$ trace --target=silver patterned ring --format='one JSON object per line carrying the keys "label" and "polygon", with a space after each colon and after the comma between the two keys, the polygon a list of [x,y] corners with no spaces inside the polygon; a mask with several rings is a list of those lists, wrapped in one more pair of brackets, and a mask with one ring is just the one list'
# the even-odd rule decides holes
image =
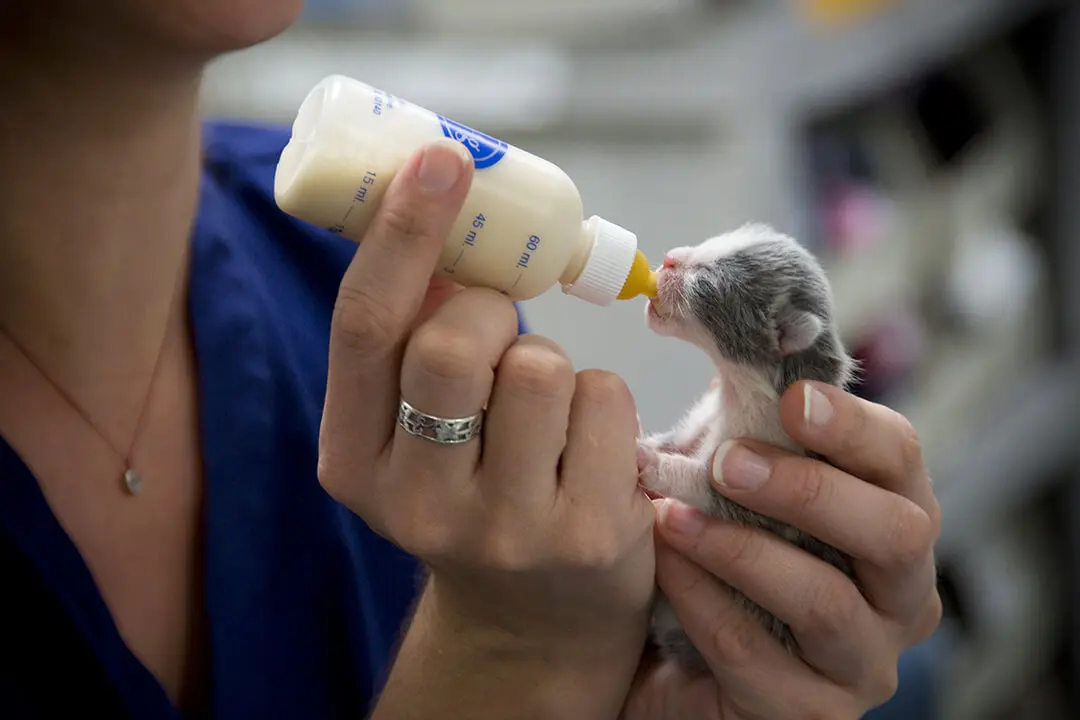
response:
{"label": "silver patterned ring", "polygon": [[398,412],[398,424],[411,435],[439,444],[450,445],[461,444],[469,441],[480,434],[483,422],[483,412],[465,418],[443,418],[422,413],[401,397]]}

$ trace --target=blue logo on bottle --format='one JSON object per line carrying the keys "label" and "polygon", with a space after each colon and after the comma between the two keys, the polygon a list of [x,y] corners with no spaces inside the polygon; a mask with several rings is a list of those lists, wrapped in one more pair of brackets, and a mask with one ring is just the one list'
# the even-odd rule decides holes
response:
{"label": "blue logo on bottle", "polygon": [[442,116],[438,115],[445,137],[462,143],[469,151],[474,159],[475,169],[484,169],[492,167],[504,157],[508,149],[507,143],[480,132]]}

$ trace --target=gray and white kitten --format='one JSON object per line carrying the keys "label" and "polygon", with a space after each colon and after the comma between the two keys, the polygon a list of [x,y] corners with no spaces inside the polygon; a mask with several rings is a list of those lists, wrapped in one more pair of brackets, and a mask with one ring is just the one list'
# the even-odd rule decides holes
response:
{"label": "gray and white kitten", "polygon": [[[833,321],[833,299],[825,273],[813,255],[796,241],[764,225],[750,224],[699,244],[670,250],[658,275],[658,295],[646,308],[647,325],[656,333],[681,339],[703,349],[715,364],[718,379],[672,430],[640,439],[638,457],[641,485],[655,493],[687,503],[710,515],[766,529],[852,575],[849,557],[799,530],[749,510],[721,496],[711,485],[711,459],[716,450],[728,439],[752,439],[811,456],[787,436],[779,423],[779,398],[795,381],[812,380],[844,387],[853,379],[855,363],[845,350]],[[653,636],[662,652],[693,671],[706,668],[700,654],[690,642],[666,599],[661,596],[653,613]],[[732,592],[789,650],[796,651],[798,646],[788,626],[733,588]]]}

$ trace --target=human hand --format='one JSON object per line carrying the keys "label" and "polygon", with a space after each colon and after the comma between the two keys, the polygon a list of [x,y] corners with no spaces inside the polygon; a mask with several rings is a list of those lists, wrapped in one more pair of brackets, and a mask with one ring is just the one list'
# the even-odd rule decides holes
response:
{"label": "human hand", "polygon": [[[722,495],[748,508],[801,529],[851,555],[860,589],[837,569],[765,531],[707,518],[686,505],[661,501],[656,577],[688,634],[710,665],[711,677],[690,676],[670,664],[651,658],[644,660],[624,712],[624,720],[711,718],[718,720],[809,718],[855,720],[896,693],[898,658],[907,649],[930,636],[941,620],[942,606],[937,590],[933,546],[939,534],[940,514],[914,430],[900,414],[826,385],[799,383],[783,395],[780,410],[783,427],[793,440],[827,458],[829,465],[757,443],[740,443],[713,464],[721,466],[715,486]],[[734,587],[791,626],[802,652],[791,655],[749,615],[739,609],[719,580]],[[763,460],[754,463],[750,450]]]}
{"label": "human hand", "polygon": [[[516,655],[543,658],[574,671],[601,660],[604,673],[623,673],[624,685],[613,706],[621,704],[643,644],[654,586],[653,507],[637,485],[634,402],[625,385],[612,374],[574,371],[567,357],[552,341],[536,336],[518,337],[515,305],[497,292],[474,288],[432,296],[428,286],[445,238],[467,192],[470,165],[455,142],[410,161],[398,174],[343,280],[332,323],[328,387],[320,439],[319,480],[328,493],[363,518],[377,532],[425,562],[431,572],[423,603],[425,620],[452,627],[459,641],[488,647],[505,659]],[[452,446],[413,436],[395,423],[402,396],[421,413],[460,419],[486,409],[483,436]],[[438,162],[444,172],[425,189],[425,172]]]}

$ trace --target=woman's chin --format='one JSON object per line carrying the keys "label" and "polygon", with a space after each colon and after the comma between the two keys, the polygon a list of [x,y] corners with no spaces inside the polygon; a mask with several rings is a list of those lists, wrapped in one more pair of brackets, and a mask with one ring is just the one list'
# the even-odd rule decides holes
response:
{"label": "woman's chin", "polygon": [[172,0],[154,3],[143,0],[113,0],[137,5],[150,15],[141,22],[167,43],[178,43],[188,51],[210,56],[241,50],[271,39],[288,29],[302,13],[304,0]]}

